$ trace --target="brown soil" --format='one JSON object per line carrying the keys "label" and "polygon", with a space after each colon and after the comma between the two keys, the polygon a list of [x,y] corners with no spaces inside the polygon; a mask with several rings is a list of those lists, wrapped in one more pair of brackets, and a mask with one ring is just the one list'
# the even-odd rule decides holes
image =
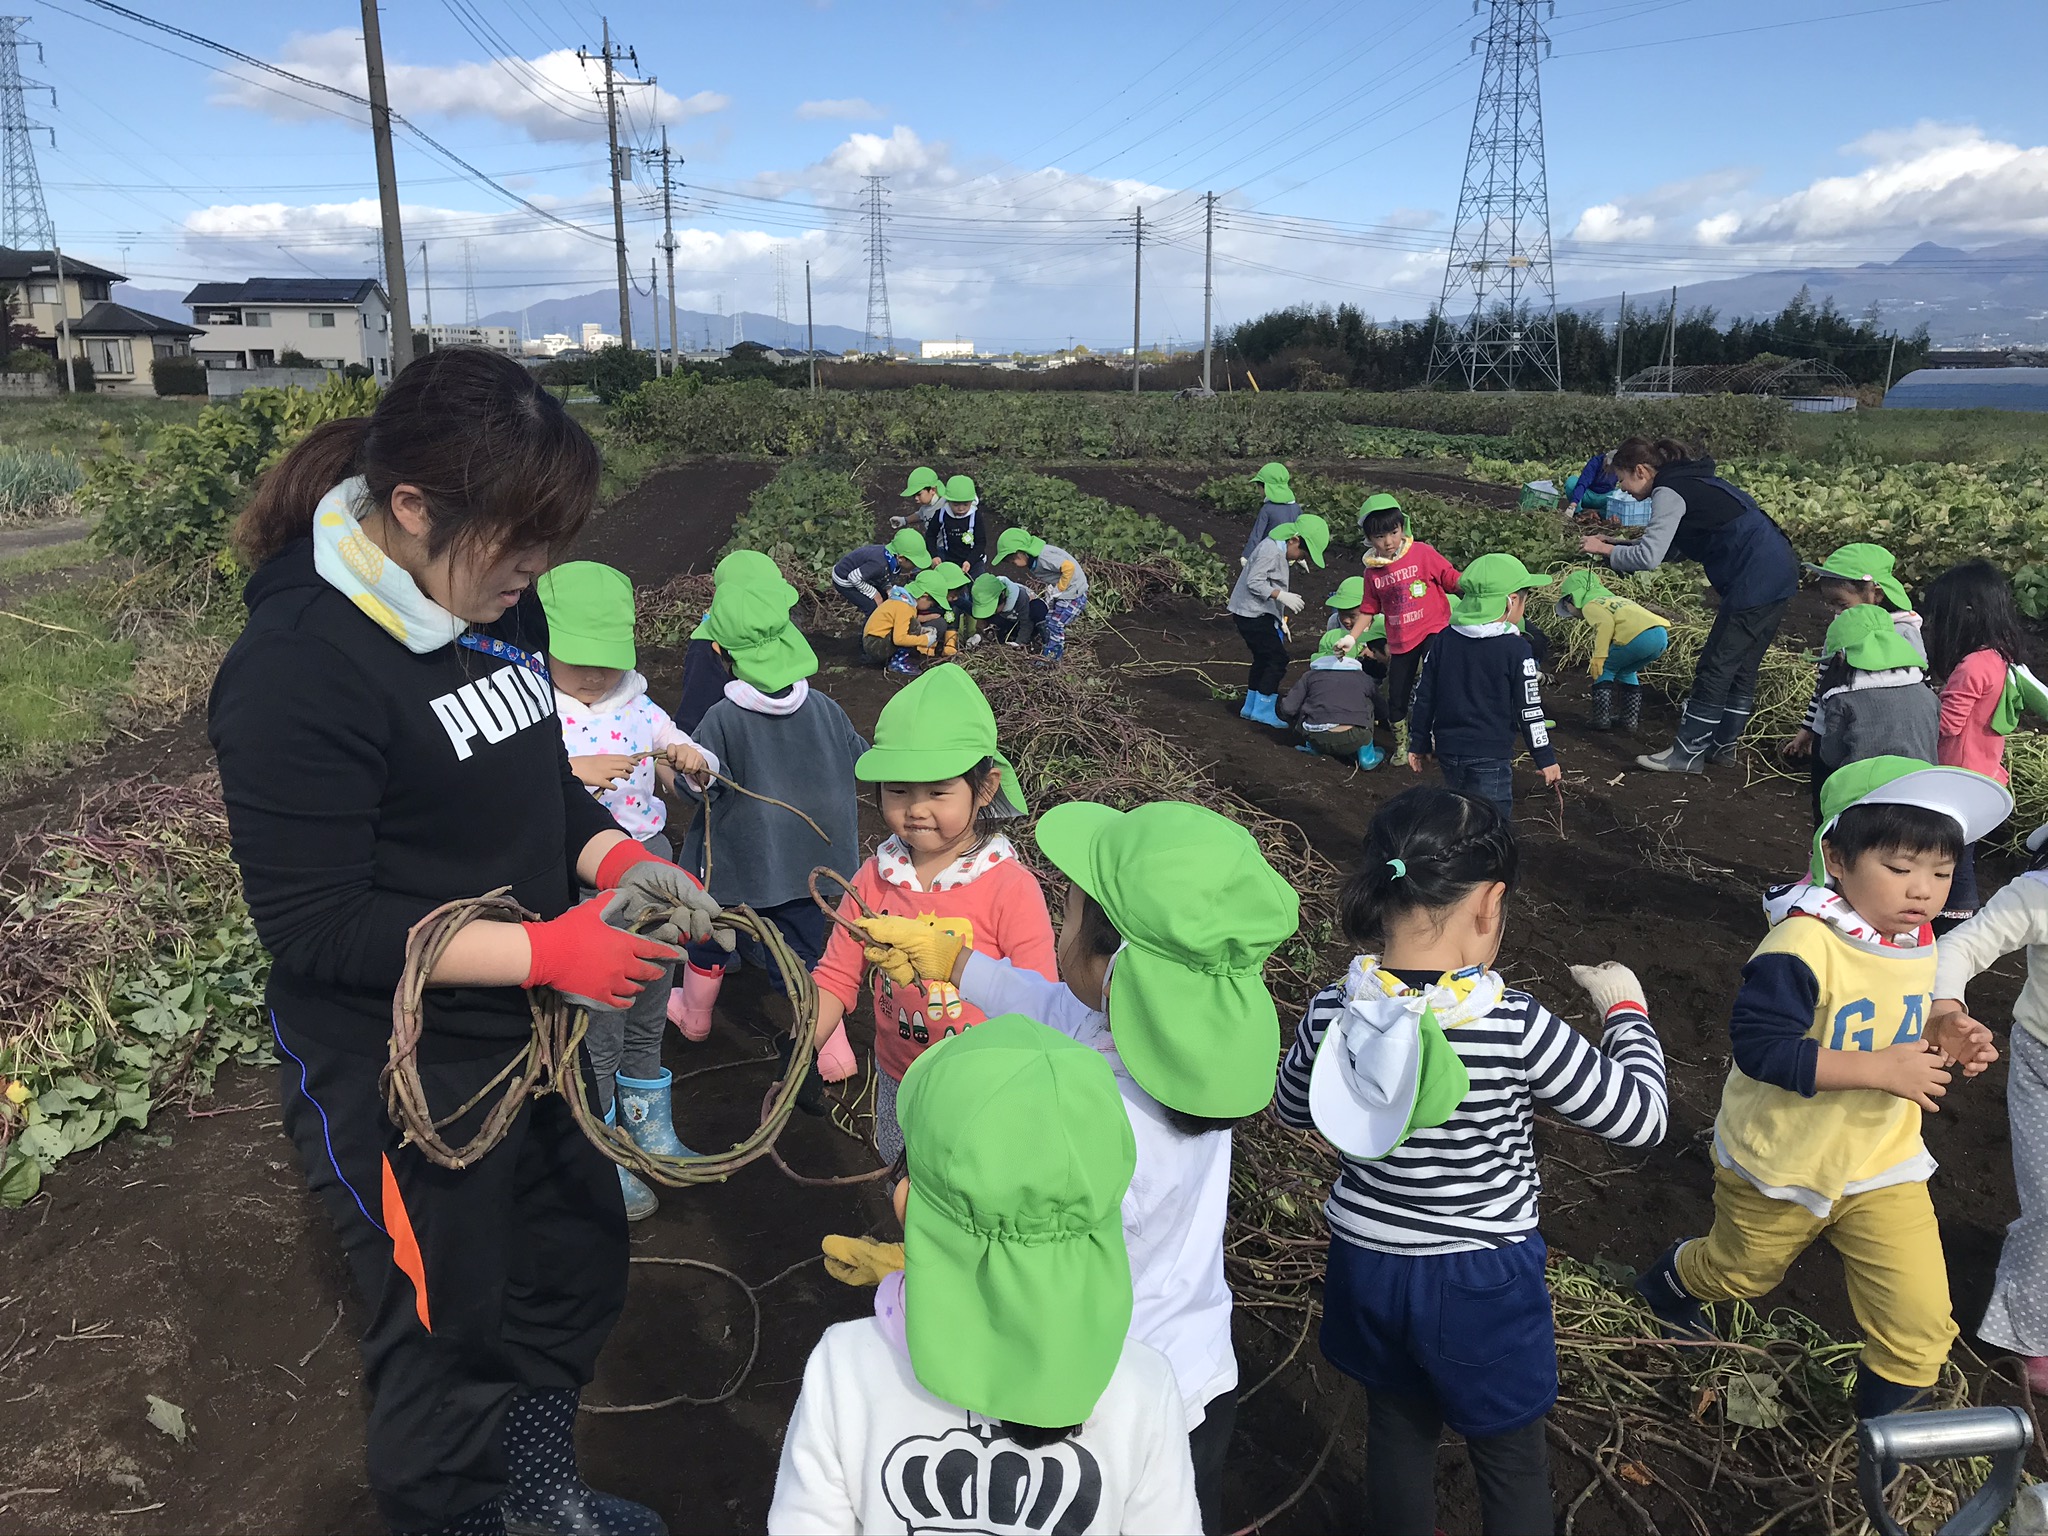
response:
{"label": "brown soil", "polygon": [[[161,1112],[149,1136],[128,1135],[64,1166],[33,1205],[0,1218],[0,1528],[29,1532],[358,1531],[376,1527],[361,1481],[362,1398],[350,1339],[360,1320],[331,1230],[301,1187],[267,1074],[226,1075],[211,1113]],[[1709,1126],[1726,1066],[1726,1013],[1741,964],[1762,932],[1757,888],[1801,864],[1808,830],[1803,786],[1752,768],[1674,782],[1634,769],[1635,742],[1584,732],[1585,679],[1570,675],[1549,690],[1566,777],[1562,815],[1531,774],[1517,776],[1524,871],[1505,952],[1507,973],[1564,1012],[1584,1015],[1567,963],[1624,958],[1642,974],[1671,1063],[1673,1127],[1660,1149],[1622,1153],[1588,1137],[1546,1130],[1545,1234],[1558,1252],[1638,1264],[1709,1221]],[[593,1481],[654,1504],[678,1531],[760,1529],[805,1355],[823,1327],[869,1304],[808,1266],[765,1291],[761,1356],[736,1398],[721,1407],[585,1419],[581,1446]],[[1414,780],[1391,767],[1366,775],[1296,753],[1271,733],[1245,724],[1218,690],[1241,685],[1244,655],[1226,619],[1179,598],[1125,616],[1098,637],[1103,660],[1185,661],[1189,670],[1125,675],[1134,715],[1195,750],[1222,783],[1301,825],[1329,859],[1347,865],[1377,804]],[[664,1194],[662,1212],[634,1229],[634,1253],[718,1262],[757,1285],[812,1254],[822,1233],[883,1231],[889,1223],[875,1186],[810,1190],[759,1163],[723,1186]],[[746,1357],[745,1301],[715,1275],[645,1266],[591,1396],[609,1402],[715,1390]],[[2000,1067],[1953,1094],[1927,1129],[1958,1317],[1980,1315],[2003,1225],[2015,1214]],[[653,476],[594,523],[577,553],[616,562],[644,583],[708,566],[739,508],[774,466],[716,461]],[[1271,1507],[1299,1484],[1331,1424],[1338,1381],[1310,1349],[1241,1415],[1225,1502],[1232,1527]],[[1243,526],[1189,500],[1200,473],[1088,465],[1067,472],[1084,488],[1214,536],[1227,553]],[[719,1030],[702,1046],[668,1041],[675,1071],[761,1056],[781,1006],[751,974],[727,987]],[[754,1119],[770,1068],[741,1065],[683,1087],[677,1109],[685,1138],[737,1137]],[[1360,1448],[1354,1421],[1313,1490],[1271,1529],[1309,1531],[1356,1525]],[[890,679],[860,666],[852,623],[815,637],[825,688],[866,731],[892,690]],[[782,1144],[798,1169],[835,1175],[867,1167],[863,1148],[825,1122],[797,1117]],[[1836,1262],[1816,1248],[1775,1297],[1850,1332]],[[206,762],[196,718],[129,748],[122,766],[182,777]],[[93,769],[0,806],[0,838],[67,810],[102,775]],[[1468,1481],[1454,1452],[1441,1460],[1445,1529],[1477,1527]],[[182,1447],[145,1423],[145,1393],[183,1405],[194,1432]],[[1239,1330],[1248,1384],[1285,1352],[1249,1320]],[[1997,1017],[2018,989],[2017,959],[1995,971],[1982,1002]],[[679,655],[643,656],[658,699],[678,686]],[[1581,1529],[1619,1530],[1597,1496],[1582,1513]],[[1560,1494],[1576,1495],[1585,1469],[1559,1462]],[[1683,1520],[1650,1489],[1641,1493],[1668,1528]],[[1667,736],[1670,710],[1653,705],[1645,736]],[[901,486],[899,467],[871,469],[877,492]],[[1305,589],[1314,613],[1336,571]]]}

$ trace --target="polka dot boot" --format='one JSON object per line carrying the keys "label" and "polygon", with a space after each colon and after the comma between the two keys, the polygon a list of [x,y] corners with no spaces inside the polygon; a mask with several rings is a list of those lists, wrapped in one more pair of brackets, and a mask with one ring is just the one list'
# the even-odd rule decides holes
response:
{"label": "polka dot boot", "polygon": [[511,1536],[668,1536],[667,1528],[653,1509],[588,1487],[576,1466],[574,1439],[579,1393],[573,1389],[529,1393],[517,1399],[507,1413],[502,1428],[508,1466],[508,1484],[503,1498],[504,1530]]}

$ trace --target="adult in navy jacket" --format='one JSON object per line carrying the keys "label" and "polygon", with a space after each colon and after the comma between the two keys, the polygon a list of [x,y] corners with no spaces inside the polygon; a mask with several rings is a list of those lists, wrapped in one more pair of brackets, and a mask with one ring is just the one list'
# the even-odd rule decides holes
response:
{"label": "adult in navy jacket", "polygon": [[1674,441],[1633,438],[1624,441],[1610,460],[1620,489],[1651,504],[1651,521],[1635,542],[1618,544],[1597,536],[1584,538],[1582,551],[1602,558],[1621,574],[1654,569],[1669,559],[1698,561],[1719,598],[1719,609],[1700,655],[1674,743],[1662,751],[1637,758],[1640,766],[1657,771],[1697,773],[1709,764],[1730,761],[1754,708],[1758,667],[1799,584],[1800,562],[1786,536],[1748,494],[1716,475],[1714,461]]}
{"label": "adult in navy jacket", "polygon": [[[371,1315],[361,1345],[370,1403],[366,1469],[385,1521],[395,1532],[662,1531],[653,1510],[589,1490],[574,1470],[576,1399],[624,1302],[628,1248],[619,1181],[555,1095],[525,1100],[499,1146],[459,1171],[435,1167],[389,1120],[379,1085],[409,930],[442,903],[507,887],[535,920],[473,923],[456,937],[429,978],[416,1066],[437,1117],[485,1097],[441,1132],[456,1145],[471,1138],[531,1033],[526,988],[546,985],[580,1001],[623,1007],[686,929],[707,936],[716,907],[677,867],[648,856],[570,774],[545,661],[547,630],[533,582],[578,532],[594,501],[601,464],[589,437],[517,363],[476,349],[450,349],[412,363],[383,394],[372,416],[327,423],[302,440],[260,482],[234,533],[250,566],[247,625],[219,669],[208,709],[235,856],[256,928],[273,961],[266,997],[281,1059],[282,1115],[311,1187],[332,1217]],[[624,930],[653,905],[679,910],[648,938]],[[601,893],[578,905],[578,881]]]}

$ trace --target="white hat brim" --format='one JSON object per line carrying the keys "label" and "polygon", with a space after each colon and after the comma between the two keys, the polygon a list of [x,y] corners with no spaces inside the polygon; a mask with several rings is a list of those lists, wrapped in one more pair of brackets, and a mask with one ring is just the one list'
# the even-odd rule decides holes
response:
{"label": "white hat brim", "polygon": [[1974,843],[1987,836],[2011,815],[2015,801],[2007,788],[1987,776],[1968,769],[1948,766],[1931,766],[1891,780],[1857,801],[1857,805],[1894,804],[1917,806],[1947,814],[1962,827],[1965,843]]}
{"label": "white hat brim", "polygon": [[2030,853],[2039,853],[2044,847],[2048,847],[2048,824],[2044,824],[2029,834],[2025,846]]}
{"label": "white hat brim", "polygon": [[1407,1052],[1396,1081],[1396,1089],[1391,1103],[1373,1103],[1361,1095],[1351,1067],[1346,1013],[1340,1012],[1327,1029],[1312,1066],[1309,1096],[1311,1116],[1318,1130],[1340,1154],[1369,1161],[1386,1156],[1405,1135],[1418,1086],[1421,1051],[1419,1027],[1406,1031]]}

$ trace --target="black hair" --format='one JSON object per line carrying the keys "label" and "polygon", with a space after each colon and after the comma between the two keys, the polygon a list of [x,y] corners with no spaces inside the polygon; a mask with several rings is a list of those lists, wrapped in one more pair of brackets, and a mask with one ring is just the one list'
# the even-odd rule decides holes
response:
{"label": "black hair", "polygon": [[1453,906],[1477,885],[1499,882],[1513,890],[1518,876],[1518,851],[1511,824],[1491,801],[1434,786],[1418,786],[1395,796],[1376,813],[1366,835],[1361,861],[1340,895],[1340,918],[1345,934],[1360,946],[1382,941],[1391,918],[1413,911],[1437,911]]}
{"label": "black hair", "polygon": [[1023,1424],[1014,1421],[1002,1420],[998,1422],[1004,1437],[1029,1450],[1039,1449],[1077,1435],[1083,1426],[1076,1425],[1059,1428],[1048,1428]]}
{"label": "black hair", "polygon": [[1609,461],[1609,467],[1616,470],[1646,467],[1659,471],[1670,464],[1690,461],[1698,456],[1688,444],[1671,438],[1650,439],[1640,436],[1631,436],[1623,441],[1614,451]]}
{"label": "black hair", "polygon": [[1923,627],[1931,669],[1937,678],[1946,678],[1963,659],[1977,650],[1993,649],[2010,664],[2021,660],[2023,637],[2008,578],[1988,560],[1971,560],[1943,572],[1928,586],[1922,603]]}
{"label": "black hair", "polygon": [[1013,813],[1005,809],[1000,784],[1001,765],[994,755],[981,760],[962,775],[973,795],[978,798],[993,778],[999,785],[995,794],[986,805],[980,806],[976,813],[977,825],[987,829],[994,824],[1011,818]]}
{"label": "black hair", "polygon": [[1961,826],[1947,814],[1920,806],[1889,804],[1856,804],[1844,811],[1823,837],[1823,844],[1845,868],[1871,851],[1910,854],[1932,854],[1959,860],[1965,847]]}
{"label": "black hair", "polygon": [[1380,509],[1367,514],[1363,520],[1363,532],[1367,538],[1374,538],[1404,528],[1406,515],[1397,507]]}
{"label": "black hair", "polygon": [[1897,607],[1876,582],[1869,578],[1855,578],[1823,573],[1818,579],[1817,586],[1822,592],[1835,587],[1854,589],[1860,598],[1867,596],[1869,600],[1889,611],[1898,612]]}

